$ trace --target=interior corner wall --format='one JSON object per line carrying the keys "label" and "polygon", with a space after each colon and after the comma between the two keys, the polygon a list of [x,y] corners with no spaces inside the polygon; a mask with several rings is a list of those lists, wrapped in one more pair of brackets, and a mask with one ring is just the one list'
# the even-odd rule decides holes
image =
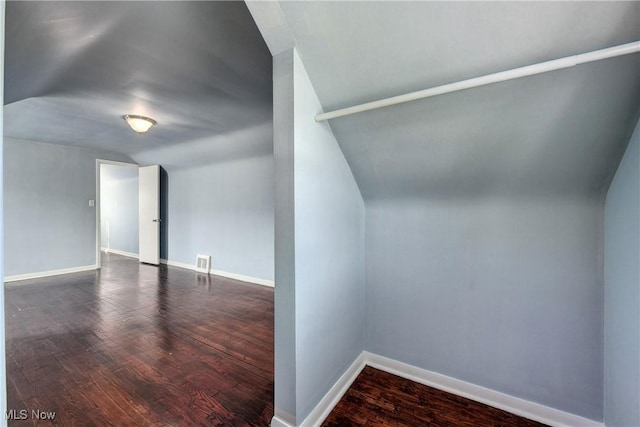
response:
{"label": "interior corner wall", "polygon": [[322,108],[300,58],[294,50],[294,148],[295,270],[296,366],[297,419],[300,423],[319,402],[339,378],[362,352],[364,331],[364,204],[356,182],[329,125],[315,122],[314,117]]}
{"label": "interior corner wall", "polygon": [[366,350],[425,369],[595,420],[602,420],[603,313],[602,306],[602,200],[598,198],[569,198],[558,196],[524,198],[502,197],[470,199],[453,197],[437,199],[367,201],[366,228]]}
{"label": "interior corner wall", "polygon": [[640,426],[640,250],[640,121],[636,127],[620,165],[607,193],[605,208],[605,255],[604,259],[605,273],[604,396],[604,420],[607,427]]}
{"label": "interior corner wall", "polygon": [[100,190],[101,228],[101,248],[126,252],[132,254],[138,254],[139,224],[138,169],[125,166],[109,166],[121,170],[121,176],[115,176],[105,172],[105,165],[101,166]]}
{"label": "interior corner wall", "polygon": [[4,276],[37,273],[62,269],[90,266],[96,264],[96,207],[90,207],[88,201],[96,199],[96,158],[132,162],[128,157],[116,154],[66,146],[5,138],[4,151],[4,218],[5,222],[4,249]]}
{"label": "interior corner wall", "polygon": [[314,122],[314,115],[322,109],[302,63],[294,49],[274,56],[274,152],[276,169],[275,268],[276,279],[275,298],[275,410],[277,418],[299,426],[363,350],[364,318],[364,203],[349,167],[328,124]]}
{"label": "interior corner wall", "polygon": [[295,297],[296,293],[295,282],[295,223],[294,200],[294,84],[293,51],[288,50],[273,57],[273,115],[274,137],[275,189],[274,247],[275,255],[275,300],[274,327],[274,404],[275,416],[288,424],[296,424],[296,323],[295,312],[296,308]]}

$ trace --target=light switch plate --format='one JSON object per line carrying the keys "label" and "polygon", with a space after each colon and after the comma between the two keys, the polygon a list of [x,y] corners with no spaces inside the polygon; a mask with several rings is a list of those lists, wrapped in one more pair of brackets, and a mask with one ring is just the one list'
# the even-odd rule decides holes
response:
{"label": "light switch plate", "polygon": [[90,207],[95,207],[95,200],[89,200],[88,205]]}

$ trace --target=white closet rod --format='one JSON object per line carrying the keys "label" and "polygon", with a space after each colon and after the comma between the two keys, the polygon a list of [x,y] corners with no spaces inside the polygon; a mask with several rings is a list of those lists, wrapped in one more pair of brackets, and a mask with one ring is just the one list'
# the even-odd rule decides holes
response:
{"label": "white closet rod", "polygon": [[640,52],[640,41],[633,42],[613,47],[539,63],[457,82],[401,95],[362,104],[315,115],[315,121],[319,122],[366,111],[444,94],[490,84],[552,71],[567,68],[586,63],[629,54]]}

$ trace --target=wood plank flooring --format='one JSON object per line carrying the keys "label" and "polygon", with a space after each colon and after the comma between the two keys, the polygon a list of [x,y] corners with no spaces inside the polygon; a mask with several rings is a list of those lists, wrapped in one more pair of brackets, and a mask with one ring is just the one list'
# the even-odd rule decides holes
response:
{"label": "wood plank flooring", "polygon": [[469,427],[504,427],[508,426],[519,427],[544,427],[544,425],[480,403],[426,386],[367,366],[356,379],[347,392],[325,421],[323,427],[369,426],[373,427],[392,426]]}
{"label": "wood plank flooring", "polygon": [[[141,265],[135,260],[111,254],[103,257],[104,267],[99,271],[53,277],[5,285],[8,408],[16,411],[13,418],[22,418],[21,410],[27,410],[27,420],[9,420],[11,426],[44,425],[81,425],[148,426],[173,425],[267,426],[273,414],[273,289],[170,267]],[[54,421],[38,422],[31,418],[31,410],[55,411]]]}
{"label": "wood plank flooring", "polygon": [[[8,408],[14,410],[12,418],[21,418],[26,410],[27,419],[8,420],[11,426],[49,425],[150,426],[173,425],[268,426],[273,412],[273,289],[170,267],[141,265],[135,260],[111,254],[104,256],[103,270],[7,284],[5,290]],[[499,426],[538,427],[542,425],[493,408],[367,367],[360,375],[323,425],[327,427],[372,426]],[[47,421],[32,419],[32,410],[56,412],[55,419]]]}

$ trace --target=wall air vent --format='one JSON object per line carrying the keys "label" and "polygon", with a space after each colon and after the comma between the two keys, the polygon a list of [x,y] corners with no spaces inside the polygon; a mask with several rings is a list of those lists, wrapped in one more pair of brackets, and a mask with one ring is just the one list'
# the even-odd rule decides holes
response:
{"label": "wall air vent", "polygon": [[202,273],[209,274],[210,270],[211,260],[211,256],[207,255],[202,255],[198,254],[196,258],[196,271]]}

